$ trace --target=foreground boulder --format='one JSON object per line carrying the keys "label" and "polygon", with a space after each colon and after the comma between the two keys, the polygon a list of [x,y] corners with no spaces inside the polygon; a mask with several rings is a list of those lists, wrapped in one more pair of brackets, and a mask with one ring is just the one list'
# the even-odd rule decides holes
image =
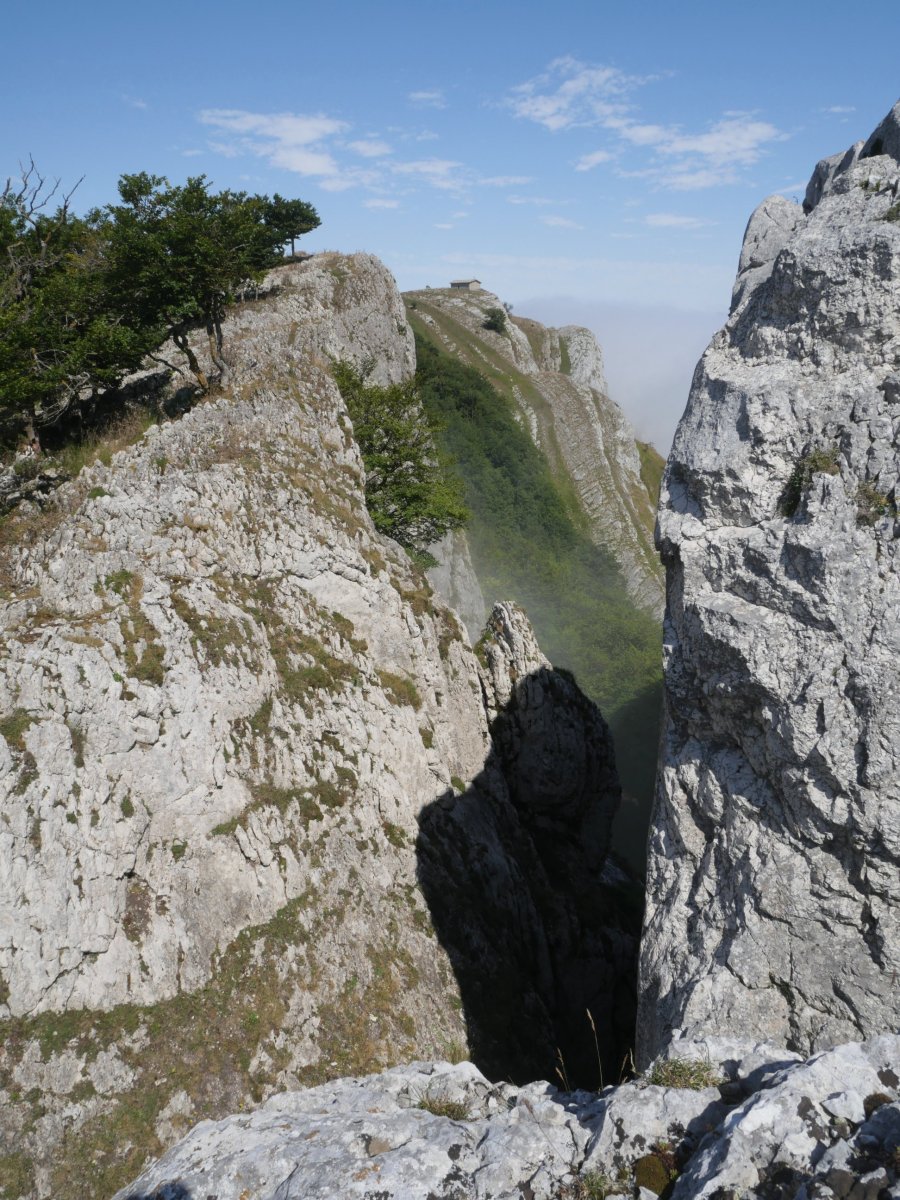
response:
{"label": "foreground boulder", "polygon": [[648,865],[648,901],[641,957],[639,1061],[650,1060],[678,1029],[694,1037],[741,1033],[778,1041],[801,1053],[895,1027],[900,961],[900,712],[896,701],[900,622],[897,491],[900,474],[900,325],[900,148],[900,105],[868,143],[818,165],[803,209],[781,200],[764,202],[749,223],[731,317],[702,358],[666,469],[657,535],[669,578],[665,641],[667,715]]}
{"label": "foreground boulder", "polygon": [[[600,1093],[564,1093],[545,1083],[492,1085],[470,1064],[416,1064],[362,1079],[344,1079],[307,1091],[276,1096],[254,1112],[202,1124],[129,1187],[118,1193],[115,1200],[312,1200],[592,1200],[596,1197],[705,1197],[734,1200],[745,1197],[873,1197],[900,1194],[899,1038],[885,1036],[867,1044],[848,1044],[804,1062],[793,1062],[775,1047],[737,1042],[677,1043],[672,1058],[656,1062],[648,1078]],[[665,1086],[666,1080],[682,1080],[694,1070],[694,1088]]]}

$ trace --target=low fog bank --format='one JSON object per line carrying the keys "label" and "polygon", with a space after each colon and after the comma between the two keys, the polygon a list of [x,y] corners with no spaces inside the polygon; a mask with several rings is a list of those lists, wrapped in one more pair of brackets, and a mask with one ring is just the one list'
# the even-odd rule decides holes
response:
{"label": "low fog bank", "polygon": [[622,407],[641,439],[652,442],[664,457],[668,455],[675,429],[686,404],[694,368],[712,336],[724,323],[726,312],[684,311],[662,306],[654,307],[586,301],[570,296],[517,301],[514,311],[549,325],[578,324],[593,330],[602,348],[611,397]]}

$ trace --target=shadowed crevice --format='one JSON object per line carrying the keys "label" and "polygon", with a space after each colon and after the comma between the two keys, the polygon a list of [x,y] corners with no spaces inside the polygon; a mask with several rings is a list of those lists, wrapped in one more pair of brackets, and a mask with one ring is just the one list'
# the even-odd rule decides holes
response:
{"label": "shadowed crevice", "polygon": [[461,796],[448,791],[422,810],[417,845],[418,880],[439,939],[453,966],[462,998],[472,1060],[489,1078],[524,1082],[540,1077],[591,1088],[617,1079],[633,1042],[637,950],[642,904],[641,883],[610,855],[610,827],[620,796],[610,733],[597,707],[582,694],[569,673],[542,668],[518,680],[491,725],[493,747],[483,768]]}

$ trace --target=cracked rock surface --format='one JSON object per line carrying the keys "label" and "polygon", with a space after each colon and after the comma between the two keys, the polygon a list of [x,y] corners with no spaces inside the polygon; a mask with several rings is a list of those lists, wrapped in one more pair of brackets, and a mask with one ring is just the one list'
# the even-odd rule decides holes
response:
{"label": "cracked rock surface", "polygon": [[[349,418],[329,372],[329,358],[375,363],[375,383],[399,381],[414,369],[413,341],[393,279],[373,257],[325,254],[275,273],[261,297],[236,307],[224,330],[230,370],[219,392],[62,485],[37,508],[22,503],[10,517],[0,565],[0,1189],[13,1198],[82,1200],[84,1178],[105,1198],[199,1120],[250,1106],[281,1090],[379,1069],[408,1058],[462,1056],[480,1020],[456,979],[477,946],[498,978],[521,978],[492,1044],[505,1075],[514,1003],[531,1014],[529,1051],[551,1060],[567,976],[584,974],[610,1010],[619,977],[633,1000],[636,935],[598,929],[597,896],[624,883],[603,874],[607,827],[620,797],[606,725],[577,689],[552,675],[523,613],[507,605],[495,613],[484,659],[502,664],[496,682],[478,660],[462,625],[396,544],[376,534],[365,507],[363,468]],[[422,815],[435,810],[467,835],[479,858],[459,860],[454,916],[462,941],[445,948],[420,880]],[[514,720],[498,766],[490,728],[522,686],[529,750],[577,761],[566,786],[520,786]],[[567,874],[553,871],[547,828],[531,829],[524,817],[535,803],[561,808],[554,827],[572,861],[592,865],[587,911]],[[475,902],[484,886],[491,892],[490,922]],[[490,781],[480,808],[471,785],[481,775]]]}
{"label": "cracked rock surface", "polygon": [[720,1084],[694,1089],[649,1083],[646,1078],[596,1093],[565,1093],[547,1083],[491,1085],[471,1064],[415,1063],[372,1077],[338,1080],[315,1089],[276,1096],[251,1113],[203,1123],[113,1200],[242,1200],[331,1200],[336,1197],[364,1200],[575,1200],[594,1195],[639,1200],[665,1192],[675,1200],[700,1200],[878,1198],[900,1194],[900,1037],[884,1036],[865,1044],[846,1044],[802,1062],[775,1046],[736,1039],[674,1043],[670,1059],[700,1060]]}
{"label": "cracked rock surface", "polygon": [[666,469],[656,536],[667,570],[668,601],[665,628],[666,726],[649,849],[648,901],[641,955],[639,1059],[647,1062],[677,1030],[694,1037],[735,1033],[782,1042],[801,1054],[894,1027],[900,962],[900,717],[897,664],[900,647],[900,586],[896,506],[900,461],[900,135],[900,105],[868,141],[817,166],[803,210],[777,197],[764,202],[749,221],[731,315],[702,358]]}

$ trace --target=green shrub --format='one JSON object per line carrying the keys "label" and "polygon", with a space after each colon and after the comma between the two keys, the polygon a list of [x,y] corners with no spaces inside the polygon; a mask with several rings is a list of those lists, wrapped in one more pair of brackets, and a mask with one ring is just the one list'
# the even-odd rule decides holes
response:
{"label": "green shrub", "polygon": [[489,330],[497,332],[502,334],[506,331],[507,317],[505,310],[496,306],[491,306],[486,310],[486,314],[483,324],[483,328]]}
{"label": "green shrub", "polygon": [[816,473],[835,475],[839,474],[839,447],[833,446],[813,449],[802,456],[796,464],[782,494],[780,505],[781,512],[789,518],[795,514],[802,498]]}
{"label": "green shrub", "polygon": [[0,733],[10,746],[12,748],[21,752],[25,751],[25,734],[34,722],[34,718],[25,710],[17,707],[8,717],[0,720]]}
{"label": "green shrub", "polygon": [[856,495],[857,523],[871,526],[883,517],[889,514],[895,514],[897,508],[887,495],[879,491],[872,482],[865,481],[859,484]]}
{"label": "green shrub", "polygon": [[366,504],[376,528],[412,551],[422,553],[449,530],[461,527],[469,516],[462,498],[462,484],[436,446],[434,425],[423,410],[414,379],[383,388],[366,382],[370,369],[361,371],[346,362],[333,363],[333,374],[348,410],[366,470]]}

